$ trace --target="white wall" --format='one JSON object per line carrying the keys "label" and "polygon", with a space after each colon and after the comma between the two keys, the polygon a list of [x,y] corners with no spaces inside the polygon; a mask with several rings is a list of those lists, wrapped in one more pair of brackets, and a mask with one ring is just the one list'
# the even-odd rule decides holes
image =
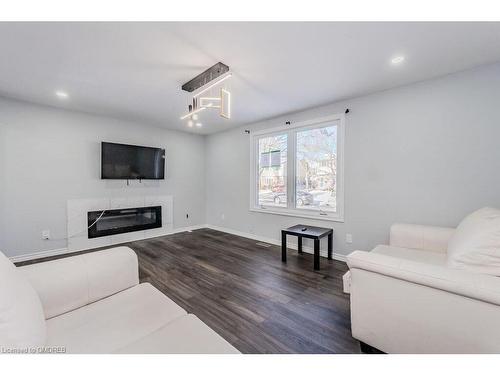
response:
{"label": "white wall", "polygon": [[[155,195],[172,195],[174,199],[174,228],[205,224],[205,177],[204,166],[205,144],[204,137],[181,132],[171,131],[141,124],[38,106],[0,98],[0,250],[9,256],[15,256],[66,247],[66,199],[118,196]],[[111,141],[161,147],[166,148],[166,179],[162,181],[145,181],[141,184],[133,182],[129,188],[124,181],[106,181],[100,179],[100,141]],[[53,240],[41,240],[42,229],[50,229]]]}
{"label": "white wall", "polygon": [[[387,242],[389,226],[394,222],[419,223],[454,227],[466,213],[486,205],[500,207],[500,64],[482,68],[313,109],[209,136],[207,140],[206,174],[207,178],[207,223],[278,240],[282,228],[293,224],[302,223],[333,227],[336,235],[334,250],[343,255],[356,249],[369,250],[377,244]],[[244,133],[245,128],[254,130],[283,125],[285,120],[298,121],[342,112],[347,108],[351,109],[346,120],[345,173],[345,223],[309,220],[269,214],[249,212],[249,136]],[[345,233],[353,233],[353,245],[345,244]]]}

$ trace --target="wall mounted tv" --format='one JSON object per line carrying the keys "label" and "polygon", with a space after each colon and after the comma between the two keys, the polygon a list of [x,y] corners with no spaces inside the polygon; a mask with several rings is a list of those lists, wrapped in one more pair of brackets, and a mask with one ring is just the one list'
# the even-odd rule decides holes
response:
{"label": "wall mounted tv", "polygon": [[160,148],[156,148],[114,143],[101,142],[101,179],[164,179],[165,163],[165,150]]}

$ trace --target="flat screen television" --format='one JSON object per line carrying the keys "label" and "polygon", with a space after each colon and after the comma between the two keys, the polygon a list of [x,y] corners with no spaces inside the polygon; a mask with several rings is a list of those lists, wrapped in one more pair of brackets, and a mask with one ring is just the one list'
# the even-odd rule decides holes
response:
{"label": "flat screen television", "polygon": [[160,148],[147,147],[115,143],[101,142],[101,179],[164,179],[165,163],[165,150]]}

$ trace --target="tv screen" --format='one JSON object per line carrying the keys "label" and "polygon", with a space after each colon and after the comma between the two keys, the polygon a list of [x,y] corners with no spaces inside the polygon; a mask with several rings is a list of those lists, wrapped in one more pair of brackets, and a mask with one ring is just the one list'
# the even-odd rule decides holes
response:
{"label": "tv screen", "polygon": [[165,161],[165,150],[160,148],[145,147],[132,145],[103,142],[101,144],[101,179],[164,179]]}

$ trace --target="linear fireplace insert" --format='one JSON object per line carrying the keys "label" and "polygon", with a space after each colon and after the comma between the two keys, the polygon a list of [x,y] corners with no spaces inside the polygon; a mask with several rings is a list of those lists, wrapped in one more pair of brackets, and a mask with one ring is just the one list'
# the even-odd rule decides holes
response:
{"label": "linear fireplace insert", "polygon": [[88,238],[94,238],[117,234],[156,228],[162,227],[162,218],[161,206],[154,206],[152,207],[144,207],[94,211],[88,212]]}

